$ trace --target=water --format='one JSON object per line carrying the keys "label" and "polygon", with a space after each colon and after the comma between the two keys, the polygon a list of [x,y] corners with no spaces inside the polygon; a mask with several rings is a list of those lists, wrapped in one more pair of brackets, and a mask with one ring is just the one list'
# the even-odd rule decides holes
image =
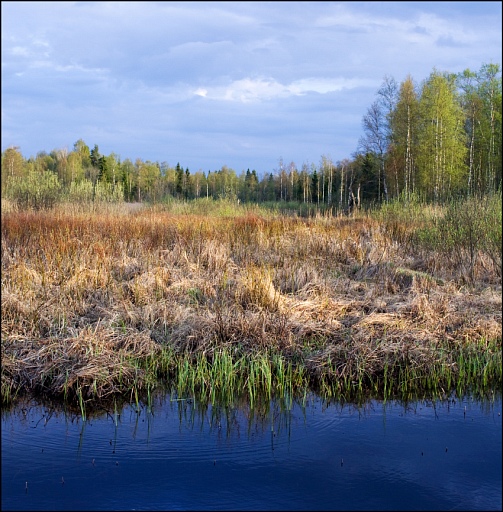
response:
{"label": "water", "polygon": [[170,401],[170,397],[158,395],[151,408],[128,406],[116,417],[113,410],[83,422],[80,416],[65,414],[31,401],[2,416],[2,510],[338,510],[502,510],[502,397],[490,402],[470,399],[403,403],[372,401],[361,407],[337,403],[327,404],[314,395],[304,405],[272,402],[252,411],[247,407],[206,407],[192,400]]}

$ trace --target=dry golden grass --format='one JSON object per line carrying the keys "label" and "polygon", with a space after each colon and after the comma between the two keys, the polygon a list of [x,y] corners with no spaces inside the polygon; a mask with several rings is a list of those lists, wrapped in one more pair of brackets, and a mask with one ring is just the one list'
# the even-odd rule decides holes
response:
{"label": "dry golden grass", "polygon": [[396,224],[391,235],[372,217],[300,219],[247,213],[233,217],[169,213],[157,208],[112,206],[94,212],[76,208],[36,212],[18,212],[10,208],[2,209],[2,397],[21,389],[37,389],[61,396],[85,389],[90,399],[145,386],[148,376],[141,364],[167,346],[176,352],[211,353],[219,346],[236,347],[244,354],[275,349],[291,360],[306,354],[305,365],[315,378],[322,371],[339,379],[363,368],[368,375],[382,370],[389,355],[404,352],[421,366],[435,359],[434,346],[501,339],[501,279],[482,258],[477,273],[483,279],[467,289],[454,269],[434,255],[419,250],[415,253],[406,239],[410,227]]}

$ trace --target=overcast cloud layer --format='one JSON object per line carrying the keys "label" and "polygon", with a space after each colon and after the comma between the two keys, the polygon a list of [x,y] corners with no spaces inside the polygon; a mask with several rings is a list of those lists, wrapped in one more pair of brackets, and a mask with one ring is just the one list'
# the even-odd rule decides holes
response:
{"label": "overcast cloud layer", "polygon": [[119,157],[164,162],[206,172],[226,165],[240,172],[249,168],[262,173],[276,169],[280,158],[287,164],[319,163],[323,154],[337,162],[354,154],[362,133],[361,122],[386,74],[401,83],[409,73],[418,84],[435,69],[456,73],[468,68],[477,72],[482,64],[502,62],[502,2],[97,2],[1,2],[2,23],[2,150],[18,145],[25,157],[60,148],[71,150],[80,137],[92,148],[97,143],[101,154],[116,153]]}

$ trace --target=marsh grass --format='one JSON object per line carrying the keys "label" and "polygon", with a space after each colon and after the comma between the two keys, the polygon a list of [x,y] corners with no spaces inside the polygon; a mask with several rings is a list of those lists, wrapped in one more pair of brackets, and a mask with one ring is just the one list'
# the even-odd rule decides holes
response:
{"label": "marsh grass", "polygon": [[292,396],[313,388],[327,396],[354,397],[372,393],[387,397],[399,394],[501,384],[501,271],[490,240],[500,237],[495,229],[480,239],[476,259],[464,252],[468,268],[430,241],[436,235],[443,210],[387,208],[373,214],[368,212],[349,217],[319,215],[303,218],[222,201],[201,201],[148,207],[112,204],[86,208],[82,205],[34,212],[8,207],[2,210],[2,403],[9,403],[25,392],[38,392],[77,404],[83,417],[94,402],[124,396],[137,405],[161,382],[168,385],[181,396],[199,394],[212,401],[245,391],[254,404],[263,396]]}

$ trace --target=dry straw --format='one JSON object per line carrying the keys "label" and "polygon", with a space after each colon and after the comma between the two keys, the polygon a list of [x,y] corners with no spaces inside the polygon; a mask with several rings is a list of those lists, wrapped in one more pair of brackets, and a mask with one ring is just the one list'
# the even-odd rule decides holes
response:
{"label": "dry straw", "polygon": [[[350,389],[398,390],[405,379],[424,388],[470,378],[501,379],[501,272],[491,266],[495,259],[479,257],[469,271],[476,280],[470,283],[452,258],[417,234],[427,226],[432,212],[413,219],[360,215],[353,218],[321,217],[306,219],[236,209],[234,214],[198,213],[186,205],[183,214],[165,210],[161,207],[51,210],[34,213],[6,209],[2,213],[2,399],[7,402],[27,390],[89,403],[119,394],[136,397],[162,379],[211,392],[226,386],[245,389],[255,398],[255,387],[281,393],[286,389],[285,378],[297,385],[347,393]],[[470,359],[471,372],[460,369]]]}

